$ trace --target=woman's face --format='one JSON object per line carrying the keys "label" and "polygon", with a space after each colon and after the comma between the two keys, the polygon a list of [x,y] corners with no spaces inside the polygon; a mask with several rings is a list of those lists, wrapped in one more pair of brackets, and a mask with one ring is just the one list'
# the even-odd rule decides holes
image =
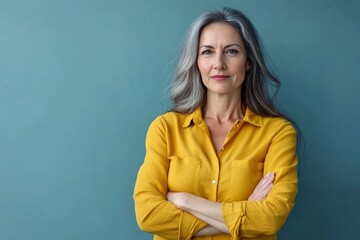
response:
{"label": "woman's face", "polygon": [[241,86],[244,80],[246,71],[251,67],[248,61],[243,41],[238,33],[231,25],[224,23],[212,23],[205,27],[200,34],[198,54],[197,61],[197,65],[200,72],[203,83],[206,86],[208,95],[213,93],[218,94],[239,94],[240,92]]}

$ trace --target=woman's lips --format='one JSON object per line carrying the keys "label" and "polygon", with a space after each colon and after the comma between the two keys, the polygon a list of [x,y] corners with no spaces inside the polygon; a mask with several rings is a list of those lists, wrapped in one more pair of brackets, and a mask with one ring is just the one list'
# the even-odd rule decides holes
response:
{"label": "woman's lips", "polygon": [[222,80],[226,79],[230,77],[229,75],[215,75],[210,77],[216,80]]}

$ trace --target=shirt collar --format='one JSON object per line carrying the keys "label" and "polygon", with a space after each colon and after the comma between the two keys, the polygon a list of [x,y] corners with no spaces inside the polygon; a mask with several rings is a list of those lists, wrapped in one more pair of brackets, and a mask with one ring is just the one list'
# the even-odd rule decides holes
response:
{"label": "shirt collar", "polygon": [[196,124],[201,123],[199,122],[203,121],[202,114],[202,107],[200,106],[193,112],[187,115],[186,116],[183,126],[185,128],[190,126],[192,122]]}
{"label": "shirt collar", "polygon": [[[201,124],[199,123],[203,122],[202,111],[202,107],[200,106],[193,112],[187,115],[184,121],[183,126],[185,128],[190,126],[192,124],[190,123]],[[243,120],[253,125],[258,127],[262,127],[263,125],[263,120],[261,116],[253,112],[247,107],[246,110],[245,115]]]}

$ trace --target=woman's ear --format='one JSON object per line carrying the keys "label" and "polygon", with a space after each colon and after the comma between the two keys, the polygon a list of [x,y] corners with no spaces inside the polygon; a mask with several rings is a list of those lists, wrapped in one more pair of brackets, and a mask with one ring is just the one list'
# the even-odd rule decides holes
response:
{"label": "woman's ear", "polygon": [[246,71],[250,70],[251,68],[251,64],[250,60],[247,60],[246,65]]}

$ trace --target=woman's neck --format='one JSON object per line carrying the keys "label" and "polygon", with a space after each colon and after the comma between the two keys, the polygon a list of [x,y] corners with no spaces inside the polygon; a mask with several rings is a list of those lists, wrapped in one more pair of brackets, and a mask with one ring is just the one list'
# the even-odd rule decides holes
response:
{"label": "woman's neck", "polygon": [[244,110],[241,101],[241,97],[238,93],[234,98],[234,96],[214,94],[207,94],[207,100],[203,108],[203,115],[204,119],[209,119],[216,120],[220,124],[225,123],[230,121],[235,123],[239,119],[243,119],[244,115]]}

